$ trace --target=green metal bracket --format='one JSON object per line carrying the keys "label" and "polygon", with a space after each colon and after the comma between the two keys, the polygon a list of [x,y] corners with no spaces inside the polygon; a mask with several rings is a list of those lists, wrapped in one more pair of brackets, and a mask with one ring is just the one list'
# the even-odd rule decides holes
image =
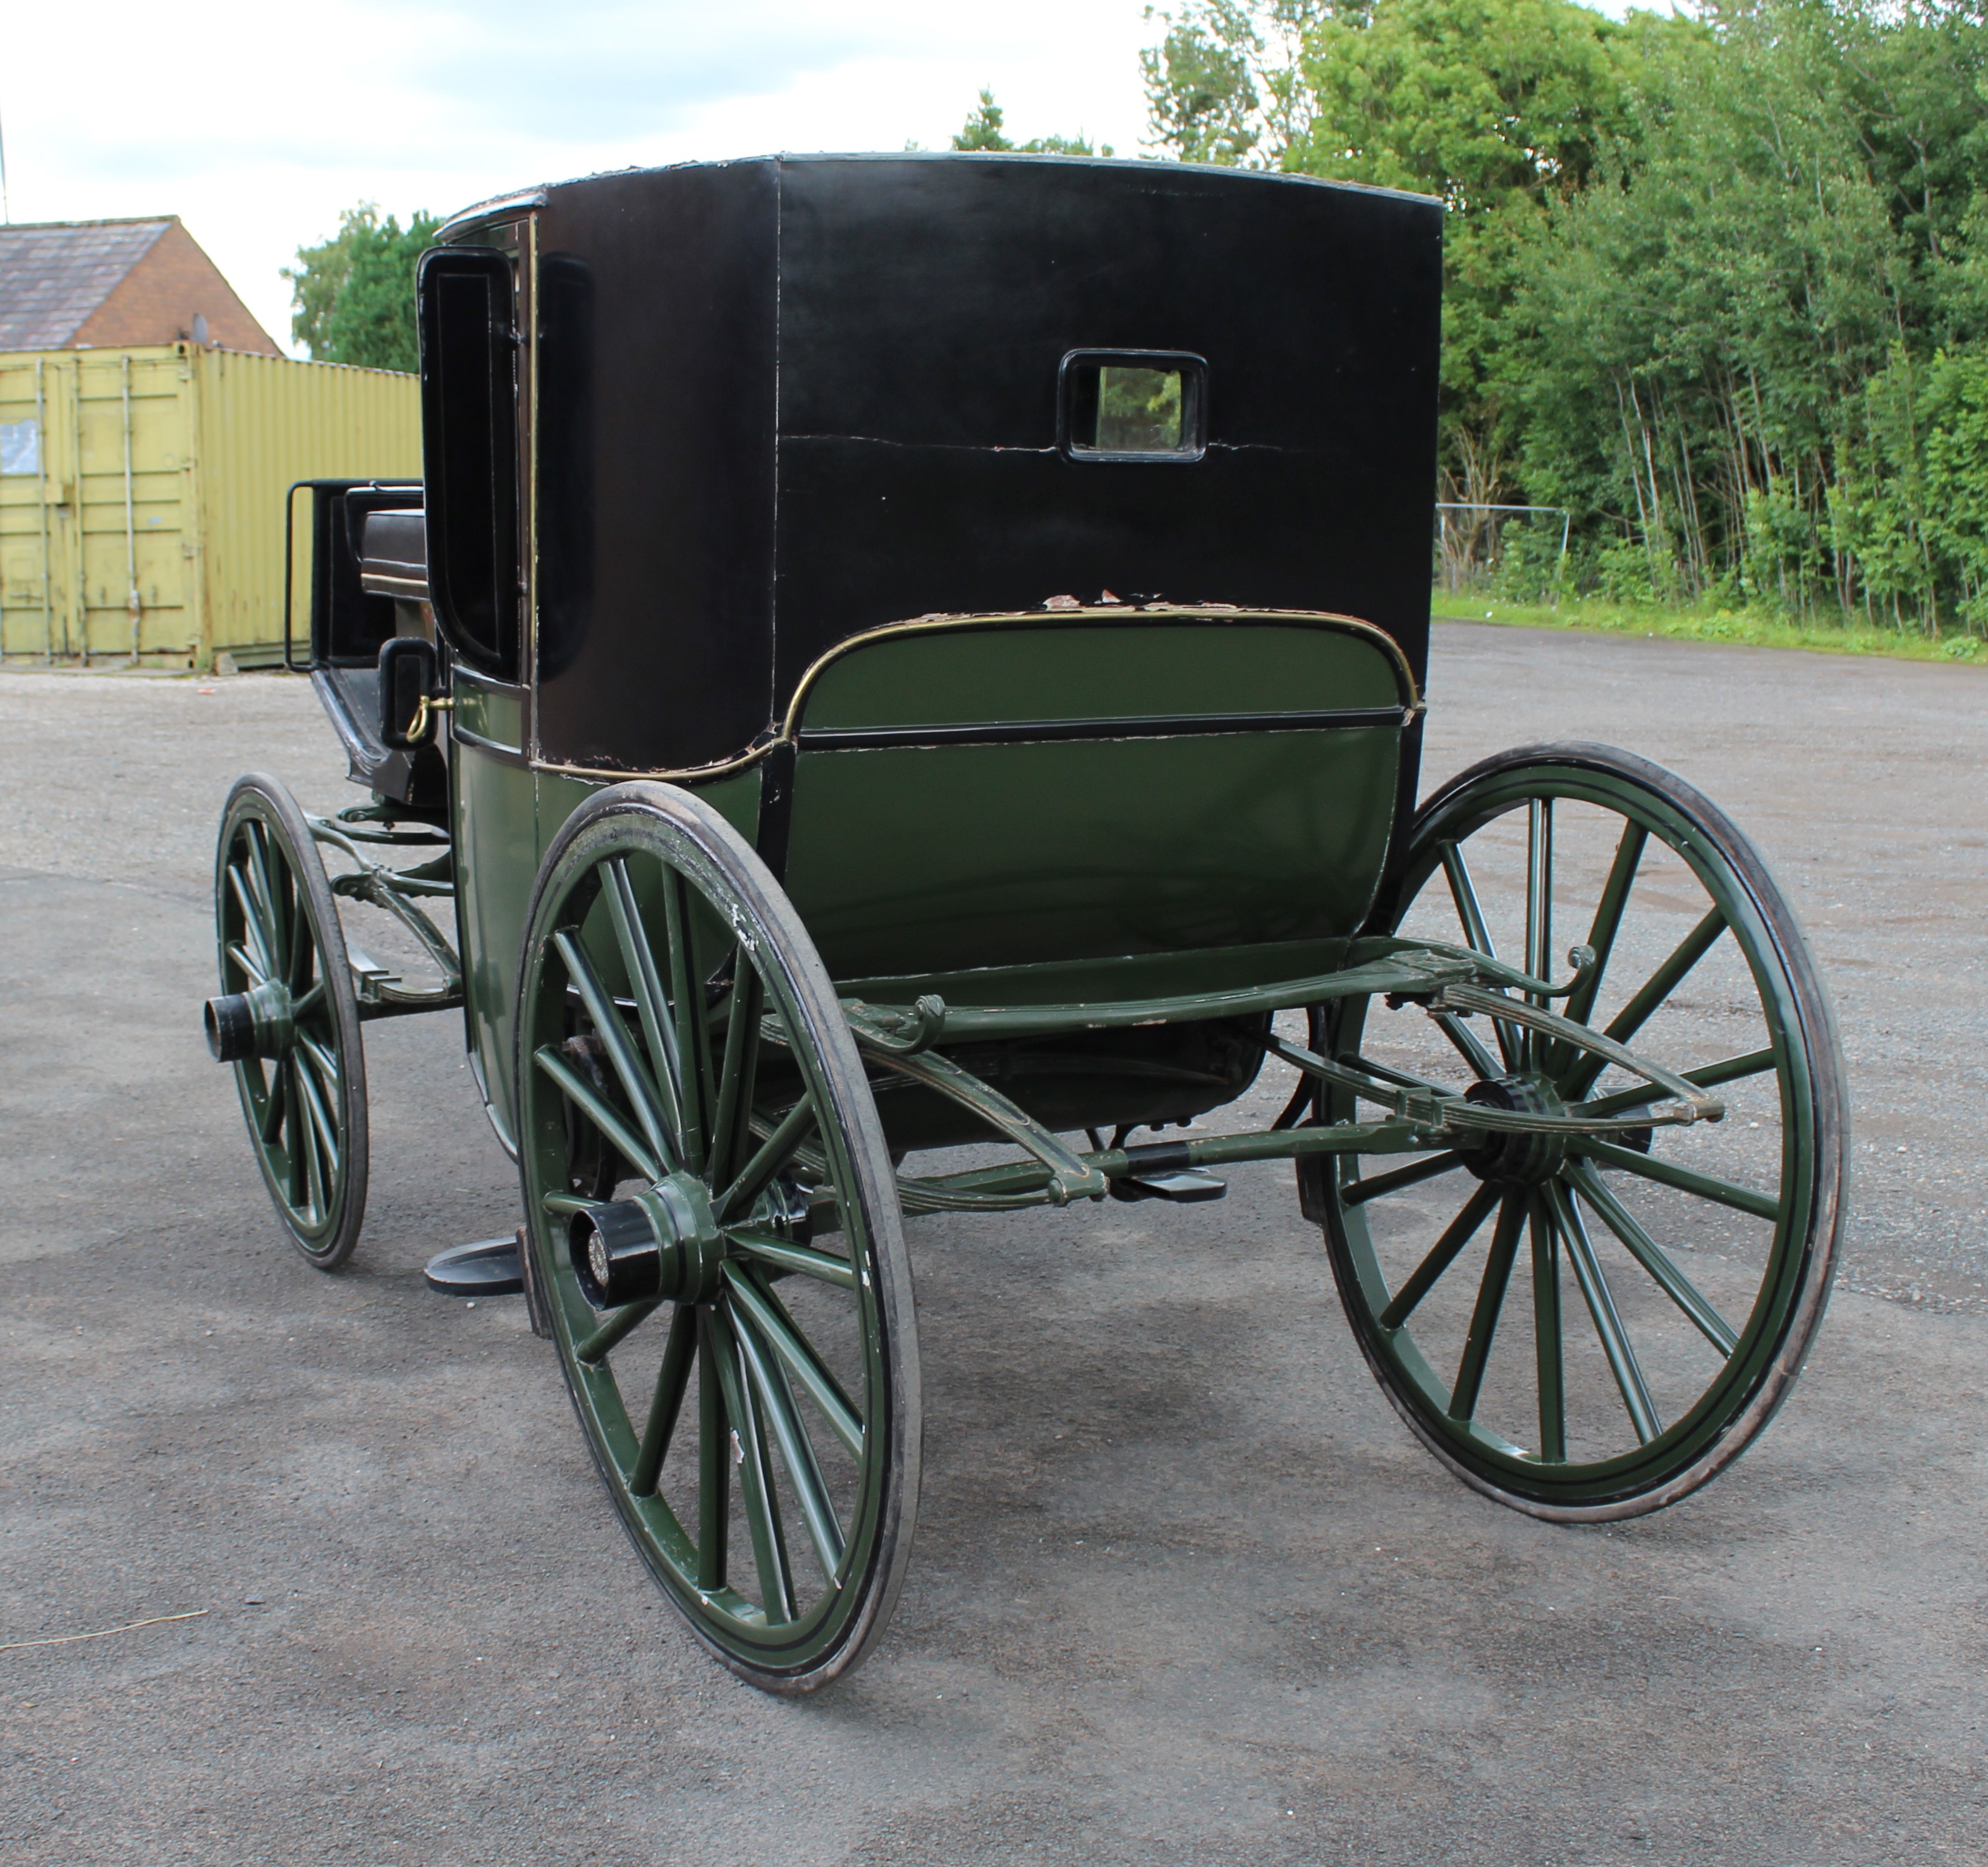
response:
{"label": "green metal bracket", "polygon": [[[1570,997],[1594,969],[1595,955],[1584,946],[1570,952],[1574,977],[1559,986],[1471,950],[1386,938],[1357,942],[1343,970],[1247,989],[1090,1005],[954,1008],[929,994],[908,1009],[843,1000],[853,1035],[872,1060],[956,1102],[1033,1156],[1033,1161],[942,1176],[900,1176],[899,1192],[907,1213],[992,1209],[1102,1196],[1111,1182],[1144,1173],[1349,1151],[1368,1154],[1442,1149],[1489,1131],[1604,1141],[1634,1129],[1720,1120],[1724,1104],[1706,1088],[1530,1000]],[[935,1044],[1256,1014],[1305,1007],[1351,996],[1378,995],[1422,1005],[1435,1018],[1479,1013],[1536,1030],[1638,1076],[1661,1099],[1631,1101],[1619,1093],[1591,1107],[1578,1102],[1562,1109],[1506,1108],[1469,1100],[1460,1092],[1327,1058],[1271,1033],[1259,1039],[1268,1052],[1306,1074],[1388,1108],[1391,1119],[1202,1137],[1077,1155],[990,1085],[932,1048]]]}
{"label": "green metal bracket", "polygon": [[[424,825],[411,832],[394,829],[390,820],[375,827],[374,813],[343,812],[337,820],[311,816],[306,820],[315,841],[337,849],[356,866],[350,871],[328,878],[333,895],[365,902],[394,916],[421,945],[442,978],[438,987],[407,990],[391,970],[347,944],[360,1017],[364,1022],[459,1007],[465,1000],[460,956],[416,903],[420,898],[452,898],[455,891],[453,851],[446,832]],[[371,859],[359,846],[361,843],[404,848],[441,846],[441,854],[407,869],[396,869]]]}

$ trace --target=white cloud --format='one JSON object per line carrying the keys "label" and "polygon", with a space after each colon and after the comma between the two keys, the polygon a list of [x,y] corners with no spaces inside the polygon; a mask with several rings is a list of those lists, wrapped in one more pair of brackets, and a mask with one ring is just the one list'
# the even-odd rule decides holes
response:
{"label": "white cloud", "polygon": [[988,84],[1017,137],[1081,131],[1135,154],[1144,121],[1137,52],[1157,36],[1139,0],[569,0],[558,6],[519,0],[325,0],[303,12],[222,0],[170,19],[130,0],[101,0],[88,13],[87,82],[76,84],[78,19],[59,8],[10,9],[0,88],[12,216],[19,221],[178,212],[273,336],[288,338],[289,289],[278,273],[297,249],[333,231],[340,208],[369,199],[402,216],[420,207],[444,214],[495,191],[599,169],[786,150],[892,150],[910,140],[942,148]]}

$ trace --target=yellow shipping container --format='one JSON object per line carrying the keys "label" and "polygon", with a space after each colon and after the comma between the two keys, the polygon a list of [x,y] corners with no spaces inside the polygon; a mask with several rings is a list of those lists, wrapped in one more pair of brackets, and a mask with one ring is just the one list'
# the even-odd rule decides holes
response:
{"label": "yellow shipping container", "polygon": [[418,478],[421,469],[418,382],[413,376],[178,344],[123,349],[0,352],[0,658],[40,661],[121,661],[206,668],[223,651],[242,665],[269,665],[282,655],[284,492],[296,480],[328,477]]}

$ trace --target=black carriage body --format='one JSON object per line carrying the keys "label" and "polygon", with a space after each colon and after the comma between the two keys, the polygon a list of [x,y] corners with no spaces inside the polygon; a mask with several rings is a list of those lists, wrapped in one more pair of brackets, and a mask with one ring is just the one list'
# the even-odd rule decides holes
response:
{"label": "black carriage body", "polygon": [[[544,761],[597,771],[690,770],[734,758],[776,725],[807,668],[848,637],[920,614],[1025,610],[1064,594],[1341,612],[1377,624],[1402,646],[1419,682],[1426,649],[1442,211],[1423,198],[1297,179],[1161,164],[911,156],[774,158],[601,177],[548,189],[537,211],[537,741]],[[1059,374],[1070,352],[1168,352],[1204,361],[1205,445],[1198,456],[1136,462],[1073,458],[1060,442]]]}

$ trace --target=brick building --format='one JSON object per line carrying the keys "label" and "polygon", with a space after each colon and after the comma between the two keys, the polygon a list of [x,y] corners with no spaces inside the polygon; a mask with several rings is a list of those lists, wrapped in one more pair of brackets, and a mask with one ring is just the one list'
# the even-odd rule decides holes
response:
{"label": "brick building", "polygon": [[274,357],[282,353],[176,215],[132,219],[0,225],[0,351],[124,348],[187,342]]}

